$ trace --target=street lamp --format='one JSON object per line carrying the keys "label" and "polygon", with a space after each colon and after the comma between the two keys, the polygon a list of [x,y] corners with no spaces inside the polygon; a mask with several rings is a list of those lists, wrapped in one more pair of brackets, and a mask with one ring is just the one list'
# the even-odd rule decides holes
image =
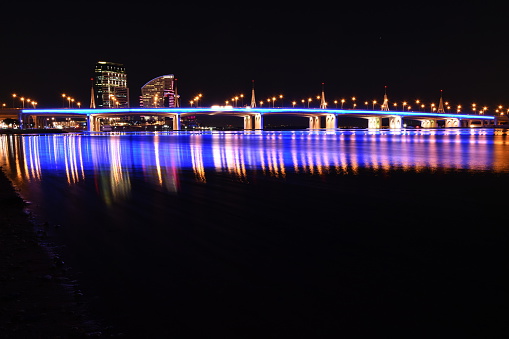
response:
{"label": "street lamp", "polygon": [[346,100],[345,99],[341,99],[341,109],[343,109],[343,106]]}
{"label": "street lamp", "polygon": [[377,102],[378,101],[374,100],[372,101],[373,107],[372,105],[372,110],[375,110],[375,106]]}
{"label": "street lamp", "polygon": [[15,94],[16,93],[12,94],[12,104],[13,102],[12,108],[15,108],[15,98],[18,96]]}

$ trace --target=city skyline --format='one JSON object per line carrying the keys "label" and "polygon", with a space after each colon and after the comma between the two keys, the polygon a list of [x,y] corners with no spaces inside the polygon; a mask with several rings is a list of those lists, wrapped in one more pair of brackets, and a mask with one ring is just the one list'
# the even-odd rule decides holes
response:
{"label": "city skyline", "polygon": [[[344,4],[337,11],[327,7],[304,8],[300,7],[260,6],[246,10],[219,6],[213,7],[205,6],[191,10],[177,6],[167,21],[160,22],[129,5],[118,9],[117,15],[108,18],[109,25],[123,27],[113,35],[106,35],[97,24],[93,24],[93,9],[85,8],[72,12],[62,7],[38,6],[23,9],[3,6],[6,13],[23,13],[7,17],[3,41],[8,48],[1,54],[0,101],[9,103],[12,92],[34,98],[40,107],[60,107],[62,92],[70,95],[88,106],[93,65],[101,59],[126,65],[132,106],[137,106],[141,87],[149,80],[165,74],[174,74],[179,82],[179,92],[184,106],[201,92],[203,105],[221,104],[236,95],[250,96],[251,80],[256,80],[257,100],[283,94],[289,107],[291,101],[318,96],[323,82],[329,107],[333,101],[355,97],[361,102],[383,99],[383,90],[386,85],[390,102],[413,101],[438,102],[442,89],[445,100],[466,106],[474,102],[493,110],[498,105],[509,106],[504,40],[507,32],[496,10],[481,6],[428,5],[419,9],[386,2],[365,8]],[[105,4],[104,11],[113,11],[113,7]],[[151,32],[167,32],[152,37]],[[161,42],[161,35],[169,38]]]}

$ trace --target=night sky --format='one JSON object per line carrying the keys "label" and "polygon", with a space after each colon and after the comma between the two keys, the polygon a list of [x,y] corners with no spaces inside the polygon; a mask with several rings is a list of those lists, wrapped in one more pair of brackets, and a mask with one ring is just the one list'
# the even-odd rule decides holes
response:
{"label": "night sky", "polygon": [[251,81],[255,80],[258,101],[281,94],[285,96],[286,104],[320,94],[321,82],[325,83],[326,96],[330,108],[334,99],[357,97],[358,102],[382,100],[385,85],[391,101],[420,99],[425,102],[437,102],[442,89],[445,100],[468,107],[473,102],[491,107],[498,105],[509,106],[508,28],[503,8],[467,5],[463,2],[435,4],[430,2],[409,2],[405,5],[380,0],[375,6],[366,1],[349,4],[319,2],[285,6],[272,3],[244,2],[233,5],[219,5],[213,2],[195,3],[185,6],[169,2],[162,4],[85,2],[81,3],[1,5],[0,101],[12,105],[11,93],[15,93],[38,100],[40,107],[62,107],[61,92],[71,95],[88,107],[91,79],[95,63],[100,60],[122,63],[126,66],[132,106],[137,106],[141,86],[155,77],[166,74],[175,74],[184,106],[198,93],[204,94],[203,105],[222,104],[234,95],[243,93],[249,97]]}

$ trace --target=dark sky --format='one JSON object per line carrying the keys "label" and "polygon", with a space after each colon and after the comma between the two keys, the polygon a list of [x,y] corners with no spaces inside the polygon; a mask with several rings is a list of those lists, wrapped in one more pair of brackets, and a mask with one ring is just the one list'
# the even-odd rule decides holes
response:
{"label": "dark sky", "polygon": [[132,105],[136,105],[141,86],[152,78],[166,74],[174,74],[178,79],[180,95],[185,103],[197,94],[204,93],[203,105],[219,104],[239,93],[250,94],[251,80],[255,80],[258,100],[283,93],[286,100],[298,100],[319,94],[323,81],[329,106],[334,99],[357,97],[359,102],[381,100],[385,85],[391,101],[437,101],[442,89],[445,99],[454,104],[509,105],[508,29],[503,8],[467,5],[463,2],[435,4],[430,2],[408,2],[404,5],[383,0],[374,5],[367,2],[306,2],[302,5],[280,5],[273,3],[239,2],[235,5],[223,5],[212,2],[190,2],[185,6],[168,1],[163,4],[136,2],[130,5],[126,2],[22,3],[1,6],[2,18],[0,36],[0,102],[12,104],[11,93],[28,96],[39,102],[39,107],[61,107],[61,93],[72,95],[87,106],[89,102],[90,80],[95,63],[100,60],[123,63],[127,69]]}

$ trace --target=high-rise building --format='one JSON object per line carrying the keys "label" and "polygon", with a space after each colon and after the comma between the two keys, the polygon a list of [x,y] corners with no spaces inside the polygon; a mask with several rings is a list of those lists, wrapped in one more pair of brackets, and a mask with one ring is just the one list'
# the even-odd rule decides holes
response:
{"label": "high-rise building", "polygon": [[141,89],[141,106],[146,108],[163,107],[178,107],[178,95],[176,92],[176,80],[173,74],[168,74],[153,79],[146,83]]}
{"label": "high-rise building", "polygon": [[124,108],[129,107],[129,90],[127,86],[127,76],[125,68],[123,64],[110,62],[100,61],[95,66],[95,75],[93,81],[93,100],[91,100],[91,107],[93,102],[97,108]]}

